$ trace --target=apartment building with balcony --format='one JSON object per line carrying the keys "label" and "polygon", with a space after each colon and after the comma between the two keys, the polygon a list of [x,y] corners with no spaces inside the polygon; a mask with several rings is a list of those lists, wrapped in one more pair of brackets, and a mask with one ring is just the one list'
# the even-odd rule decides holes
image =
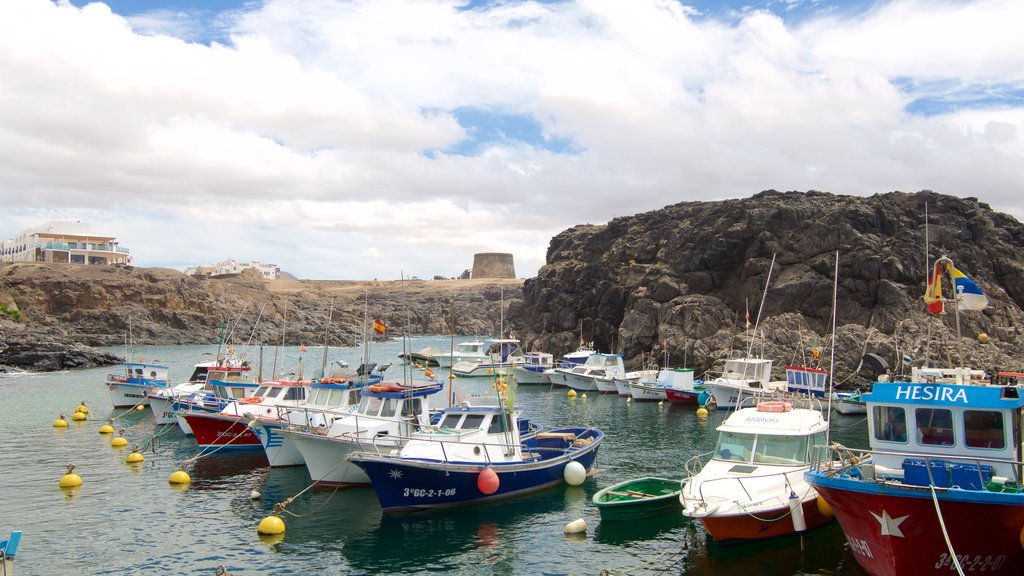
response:
{"label": "apartment building with balcony", "polygon": [[271,264],[264,264],[256,261],[239,263],[231,259],[229,259],[216,264],[206,264],[195,267],[186,268],[184,272],[186,275],[215,277],[236,274],[248,269],[253,269],[258,271],[264,279],[277,279],[280,275],[280,269],[277,265]]}
{"label": "apartment building with balcony", "polygon": [[89,225],[79,222],[51,221],[41,226],[24,230],[16,234],[13,238],[0,242],[0,262],[54,262],[89,265],[131,264],[131,257],[128,249],[119,246],[115,236],[94,233]]}

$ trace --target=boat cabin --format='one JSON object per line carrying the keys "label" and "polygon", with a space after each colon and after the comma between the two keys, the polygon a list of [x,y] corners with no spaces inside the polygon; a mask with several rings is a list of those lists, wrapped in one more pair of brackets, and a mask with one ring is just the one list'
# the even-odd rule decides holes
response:
{"label": "boat cabin", "polygon": [[819,398],[825,397],[826,393],[829,389],[829,373],[824,370],[801,366],[785,366],[786,373],[787,391],[793,393],[800,393]]}
{"label": "boat cabin", "polygon": [[437,424],[416,433],[410,441],[402,450],[400,457],[442,461],[487,462],[518,461],[523,459],[519,426],[521,410],[517,407],[510,411],[496,402],[493,406],[481,406],[464,405],[449,407],[443,410]]}
{"label": "boat cabin", "polygon": [[1018,387],[965,385],[924,382],[879,382],[863,397],[868,407],[870,445],[875,452],[874,462],[880,473],[902,478],[907,482],[917,484],[928,485],[929,474],[938,480],[937,486],[948,486],[953,474],[961,468],[968,468],[970,475],[976,477],[980,471],[986,482],[994,476],[1008,478],[1019,484],[1021,477],[1019,467],[1012,463],[1021,461],[1021,440],[1023,399]]}
{"label": "boat cabin", "polygon": [[359,389],[361,395],[358,405],[350,415],[333,421],[327,433],[329,437],[346,436],[354,436],[360,438],[372,438],[392,436],[408,436],[419,426],[427,426],[430,418],[428,397],[442,390],[442,384],[415,385],[410,387],[403,386],[396,383],[382,383]]}
{"label": "boat cabin", "polygon": [[734,359],[726,361],[721,378],[738,381],[745,381],[750,387],[757,388],[767,388],[771,376],[772,364],[771,360],[755,358],[745,358],[741,359]]}
{"label": "boat cabin", "polygon": [[825,445],[827,424],[819,410],[795,409],[788,402],[774,401],[763,401],[755,408],[746,408],[735,411],[718,427],[719,437],[712,458],[716,460],[734,461],[752,465],[748,471],[753,472],[757,465],[805,465],[811,461],[813,447]]}
{"label": "boat cabin", "polygon": [[168,380],[169,370],[168,366],[143,363],[126,363],[122,365],[124,372],[120,375],[111,375],[111,379],[120,383],[133,384],[143,386],[166,386]]}
{"label": "boat cabin", "polygon": [[524,367],[539,372],[553,367],[553,354],[542,352],[530,352],[525,354],[524,353],[523,363]]}

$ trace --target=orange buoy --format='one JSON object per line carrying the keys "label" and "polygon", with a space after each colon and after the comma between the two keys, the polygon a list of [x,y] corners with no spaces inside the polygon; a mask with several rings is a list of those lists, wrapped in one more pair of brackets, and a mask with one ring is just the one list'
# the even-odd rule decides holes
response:
{"label": "orange buoy", "polygon": [[498,489],[500,484],[500,480],[496,472],[492,468],[488,467],[480,471],[477,482],[478,489],[484,494],[489,495],[494,494]]}

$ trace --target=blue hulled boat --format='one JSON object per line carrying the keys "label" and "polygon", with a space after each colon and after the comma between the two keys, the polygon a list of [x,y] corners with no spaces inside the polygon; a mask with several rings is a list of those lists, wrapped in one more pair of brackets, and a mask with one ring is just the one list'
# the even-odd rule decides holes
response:
{"label": "blue hulled boat", "polygon": [[[560,483],[575,473],[592,473],[598,450],[604,436],[601,431],[593,428],[569,427],[542,432],[524,439],[520,430],[518,408],[507,409],[499,401],[490,405],[450,407],[444,410],[438,423],[413,434],[408,443],[396,454],[379,450],[356,453],[351,460],[363,469],[370,478],[382,508],[388,512],[458,506],[507,498],[540,490]],[[573,466],[567,473],[566,469],[573,461],[583,467]]]}

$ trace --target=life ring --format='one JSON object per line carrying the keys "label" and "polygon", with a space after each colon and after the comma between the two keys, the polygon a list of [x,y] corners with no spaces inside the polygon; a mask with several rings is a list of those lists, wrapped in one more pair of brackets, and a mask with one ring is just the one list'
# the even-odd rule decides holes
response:
{"label": "life ring", "polygon": [[765,401],[757,404],[757,410],[761,412],[770,412],[774,413],[785,412],[792,410],[792,404],[784,401]]}
{"label": "life ring", "polygon": [[262,402],[263,398],[254,396],[252,397],[248,397],[240,399],[239,402],[243,404],[257,404]]}

